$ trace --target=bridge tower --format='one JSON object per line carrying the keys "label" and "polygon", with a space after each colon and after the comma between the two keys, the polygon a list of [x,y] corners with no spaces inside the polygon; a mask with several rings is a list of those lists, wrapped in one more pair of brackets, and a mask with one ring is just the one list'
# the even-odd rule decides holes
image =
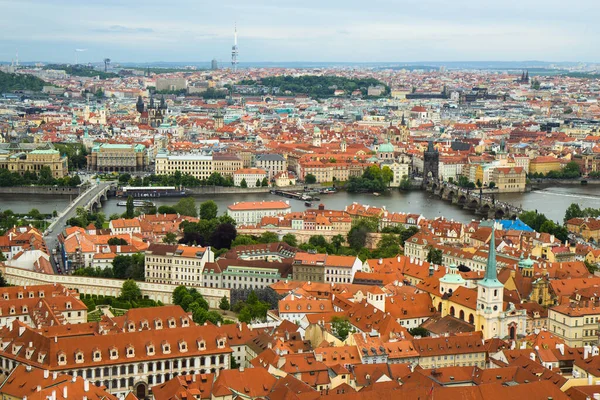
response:
{"label": "bridge tower", "polygon": [[435,149],[434,144],[432,140],[430,140],[427,149],[424,153],[423,184],[429,183],[430,180],[437,181],[439,178],[439,152]]}

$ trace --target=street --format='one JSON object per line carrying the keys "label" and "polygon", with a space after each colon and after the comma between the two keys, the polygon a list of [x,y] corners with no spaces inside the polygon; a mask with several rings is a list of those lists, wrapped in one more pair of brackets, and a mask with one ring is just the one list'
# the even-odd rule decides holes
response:
{"label": "street", "polygon": [[53,267],[54,273],[64,273],[65,269],[61,262],[62,262],[60,254],[57,249],[57,257],[59,261],[58,265],[53,254],[53,250],[57,248],[58,242],[57,236],[64,231],[68,220],[76,215],[76,211],[78,207],[83,207],[99,193],[113,182],[101,182],[98,184],[93,184],[92,189],[85,192],[74,200],[67,208],[59,213],[57,218],[53,222],[49,229],[43,234],[48,248],[51,254],[50,259]]}

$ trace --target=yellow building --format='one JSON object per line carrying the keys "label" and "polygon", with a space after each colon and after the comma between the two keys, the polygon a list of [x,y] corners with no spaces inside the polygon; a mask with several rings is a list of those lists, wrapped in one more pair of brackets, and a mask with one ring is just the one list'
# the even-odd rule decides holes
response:
{"label": "yellow building", "polygon": [[572,347],[580,347],[588,345],[596,345],[598,342],[598,323],[600,319],[600,308],[593,302],[589,305],[580,307],[576,307],[569,303],[562,304],[549,309],[548,316],[548,330],[565,341],[566,345]]}
{"label": "yellow building", "polygon": [[59,151],[52,149],[36,149],[28,152],[24,151],[12,152],[8,152],[4,155],[0,153],[0,168],[6,169],[10,171],[23,175],[28,172],[39,174],[44,167],[48,167],[54,178],[63,178],[68,172],[68,157],[60,155]]}
{"label": "yellow building", "polygon": [[88,161],[87,165],[89,170],[104,172],[129,172],[142,171],[148,166],[148,158],[145,146],[141,144],[129,145],[131,144],[106,144],[99,145],[92,147],[91,153],[88,157]]}
{"label": "yellow building", "polygon": [[546,174],[551,171],[557,171],[561,170],[561,165],[560,160],[554,157],[546,156],[542,156],[534,158],[530,161],[529,168],[529,172],[532,174],[537,173]]}
{"label": "yellow building", "polygon": [[501,168],[495,168],[491,175],[491,181],[494,182],[496,187],[500,193],[507,192],[524,192],[526,187],[526,175],[525,170],[521,167],[503,167]]}

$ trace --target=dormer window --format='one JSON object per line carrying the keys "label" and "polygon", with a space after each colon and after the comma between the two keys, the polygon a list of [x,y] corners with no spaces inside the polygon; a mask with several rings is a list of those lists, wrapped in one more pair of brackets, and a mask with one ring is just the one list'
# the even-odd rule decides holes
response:
{"label": "dormer window", "polygon": [[147,344],[147,355],[149,355],[150,356],[155,354],[155,346],[153,344],[149,344],[148,346]]}
{"label": "dormer window", "polygon": [[128,329],[130,332],[135,331],[135,324],[133,322],[129,322],[128,325]]}
{"label": "dormer window", "polygon": [[40,298],[44,298],[44,291],[40,291],[38,294],[38,295]]}
{"label": "dormer window", "polygon": [[64,353],[60,353],[59,355],[58,353],[58,364],[61,365],[65,365],[66,363],[66,355]]}
{"label": "dormer window", "polygon": [[34,293],[33,292],[29,292],[28,295],[29,298],[33,298],[34,297]]}
{"label": "dormer window", "polygon": [[206,348],[206,344],[205,340],[202,340],[198,341],[198,348],[201,350],[205,350]]}
{"label": "dormer window", "polygon": [[163,343],[162,346],[162,350],[164,354],[170,354],[170,352],[171,352],[169,343]]}
{"label": "dormer window", "polygon": [[27,359],[31,359],[32,355],[33,355],[34,349],[32,348],[28,348],[26,351],[26,357]]}
{"label": "dormer window", "polygon": [[10,299],[9,298],[9,297],[8,293],[4,293],[3,295],[3,299],[6,300]]}
{"label": "dormer window", "polygon": [[189,320],[187,318],[183,318],[182,321],[182,325],[183,327],[187,327],[189,324]]}
{"label": "dormer window", "polygon": [[43,363],[46,355],[45,353],[39,353],[38,356],[38,363]]}
{"label": "dormer window", "polygon": [[24,313],[24,314],[28,312],[28,307],[24,305],[23,307],[22,305],[22,313]]}
{"label": "dormer window", "polygon": [[112,348],[110,351],[110,359],[113,360],[117,359],[118,357],[118,350],[116,348]]}
{"label": "dormer window", "polygon": [[18,294],[18,299],[23,299],[23,294],[24,293],[20,292]]}
{"label": "dormer window", "polygon": [[179,351],[182,352],[187,352],[187,343],[185,341],[181,341],[180,343],[179,341]]}
{"label": "dormer window", "polygon": [[168,324],[169,328],[173,328],[176,327],[175,319],[172,318],[168,320]]}
{"label": "dormer window", "polygon": [[144,328],[146,328],[147,330],[148,326],[148,322],[147,320],[143,320],[141,323],[141,327]]}
{"label": "dormer window", "polygon": [[9,312],[12,316],[13,315],[16,313],[15,308],[14,306],[11,306]]}
{"label": "dormer window", "polygon": [[126,354],[127,358],[131,358],[135,356],[135,354],[133,346],[128,346],[126,350]]}
{"label": "dormer window", "polygon": [[83,363],[84,361],[84,357],[83,352],[79,351],[77,353],[76,351],[75,359],[76,363]]}
{"label": "dormer window", "polygon": [[67,302],[66,305],[66,309],[71,309],[72,307],[72,306],[71,302]]}
{"label": "dormer window", "polygon": [[160,320],[155,320],[155,329],[162,329],[162,321]]}
{"label": "dormer window", "polygon": [[93,361],[101,361],[102,357],[101,356],[101,352],[99,350],[95,350],[93,353]]}

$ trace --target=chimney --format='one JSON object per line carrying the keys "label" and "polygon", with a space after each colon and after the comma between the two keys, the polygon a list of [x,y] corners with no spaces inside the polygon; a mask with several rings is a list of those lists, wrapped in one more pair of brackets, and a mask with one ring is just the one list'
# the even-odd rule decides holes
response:
{"label": "chimney", "polygon": [[63,389],[63,396],[66,400],[68,398],[67,394],[68,394],[67,386],[64,386]]}
{"label": "chimney", "polygon": [[44,370],[43,375],[45,380],[46,379],[49,377],[49,370]]}
{"label": "chimney", "polygon": [[36,390],[38,392],[42,391],[41,390],[41,385],[37,385]]}
{"label": "chimney", "polygon": [[54,371],[52,377],[53,380],[56,380],[57,378],[57,373],[58,372]]}
{"label": "chimney", "polygon": [[89,382],[86,378],[84,381],[84,392],[88,392],[89,390]]}
{"label": "chimney", "polygon": [[584,360],[588,358],[589,357],[592,350],[591,346],[587,345],[583,347],[584,349],[584,353],[583,358]]}

